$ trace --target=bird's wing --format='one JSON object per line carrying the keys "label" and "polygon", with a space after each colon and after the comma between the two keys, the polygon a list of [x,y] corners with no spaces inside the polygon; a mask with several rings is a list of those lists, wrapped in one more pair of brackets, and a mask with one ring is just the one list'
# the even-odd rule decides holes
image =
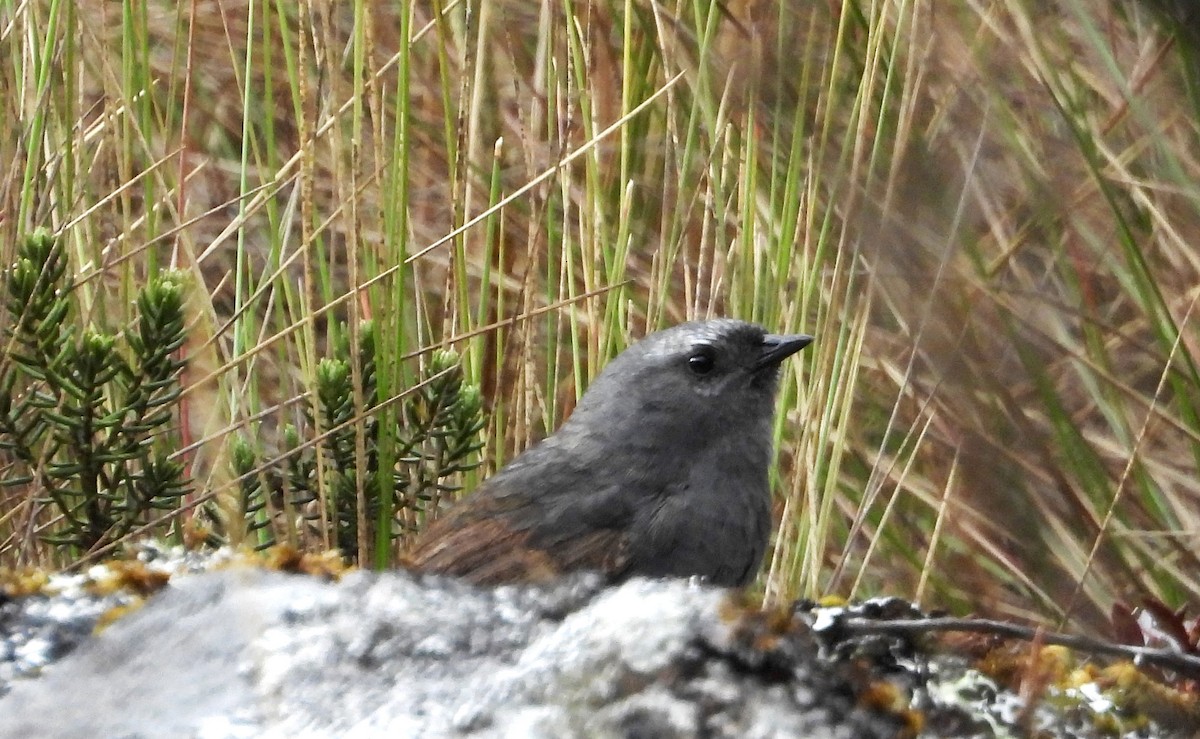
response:
{"label": "bird's wing", "polygon": [[413,550],[409,552],[406,563],[416,571],[457,576],[477,584],[493,584],[518,581],[545,581],[559,574],[559,568],[545,551],[531,548],[526,544],[529,532],[514,529],[502,519],[479,519],[464,521],[460,517],[446,516],[432,524],[420,538]]}
{"label": "bird's wing", "polygon": [[453,575],[477,584],[545,581],[568,572],[583,570],[599,571],[611,577],[620,577],[629,565],[629,511],[623,497],[608,491],[596,491],[582,500],[574,499],[566,503],[546,498],[535,499],[512,492],[506,494],[493,486],[468,497],[428,526],[406,558],[406,564],[415,571]]}
{"label": "bird's wing", "polygon": [[564,572],[583,570],[599,571],[614,579],[624,575],[630,563],[630,535],[632,531],[633,513],[629,491],[613,488],[592,491],[582,500],[576,500],[554,512],[531,532],[530,543],[534,546],[548,552]]}

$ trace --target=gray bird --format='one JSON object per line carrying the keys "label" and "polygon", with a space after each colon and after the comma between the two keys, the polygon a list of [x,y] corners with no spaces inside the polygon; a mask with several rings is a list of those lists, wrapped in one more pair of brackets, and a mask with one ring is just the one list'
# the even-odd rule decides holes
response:
{"label": "gray bird", "polygon": [[647,336],[610,362],[585,392],[571,416],[555,433],[528,449],[426,528],[407,557],[409,565],[419,571],[455,575],[478,584],[546,580],[574,570],[598,570],[614,581],[637,575],[653,577],[700,577],[720,586],[742,586],[755,578],[768,543],[771,521],[768,469],[771,456],[771,429],[780,362],[812,342],[810,335],[768,335],[760,326],[736,320],[723,319],[682,324]]}

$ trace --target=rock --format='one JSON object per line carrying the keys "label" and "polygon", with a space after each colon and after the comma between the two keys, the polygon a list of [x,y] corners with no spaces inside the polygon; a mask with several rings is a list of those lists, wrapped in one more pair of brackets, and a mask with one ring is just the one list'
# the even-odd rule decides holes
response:
{"label": "rock", "polygon": [[749,737],[892,737],[905,728],[904,718],[869,706],[859,698],[868,690],[867,678],[851,664],[822,659],[812,634],[801,621],[769,618],[736,604],[727,591],[676,581],[634,580],[612,589],[585,575],[553,585],[478,589],[447,579],[395,573],[351,573],[338,582],[251,568],[179,576],[137,612],[123,618],[33,679],[14,680],[0,703],[0,736],[79,737],[405,736],[620,737],[724,736]]}

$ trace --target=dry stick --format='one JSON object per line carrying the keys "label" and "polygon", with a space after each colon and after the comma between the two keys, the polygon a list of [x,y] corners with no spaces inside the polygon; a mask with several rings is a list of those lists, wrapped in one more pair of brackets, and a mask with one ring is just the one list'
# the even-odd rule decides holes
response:
{"label": "dry stick", "polygon": [[885,621],[863,618],[853,618],[837,621],[833,629],[852,636],[883,634],[906,636],[918,636],[933,632],[964,632],[998,636],[1029,641],[1035,640],[1092,654],[1128,658],[1139,664],[1148,664],[1175,671],[1194,679],[1200,679],[1200,656],[1182,653],[1176,650],[1117,644],[1084,636],[1048,631],[1040,627],[1028,627],[1001,621],[947,617],[935,617],[924,619],[902,619]]}

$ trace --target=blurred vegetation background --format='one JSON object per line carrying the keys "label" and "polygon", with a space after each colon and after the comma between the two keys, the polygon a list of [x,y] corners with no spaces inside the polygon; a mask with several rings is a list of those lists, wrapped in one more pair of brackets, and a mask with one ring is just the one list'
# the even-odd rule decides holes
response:
{"label": "blurred vegetation background", "polygon": [[[413,386],[444,375],[452,346],[461,358],[459,382],[483,399],[483,463],[439,470],[438,490],[447,494],[473,483],[556,426],[605,361],[647,331],[697,316],[729,315],[808,334],[818,342],[786,367],[777,425],[779,530],[761,585],[772,603],[800,596],[890,594],[916,599],[927,607],[1102,628],[1113,603],[1154,596],[1173,606],[1196,605],[1200,532],[1200,13],[1184,0],[0,1],[0,266],[16,261],[23,240],[42,226],[57,236],[68,257],[71,320],[82,329],[132,330],[141,286],[168,269],[183,284],[187,360],[170,431],[146,444],[166,445],[193,485],[167,512],[135,511],[143,524],[120,535],[187,535],[199,531],[237,543],[274,529],[273,538],[309,548],[333,547],[340,540],[329,513],[303,515],[304,502],[268,495],[265,514],[237,496],[256,474],[273,490],[305,474],[317,498],[362,505],[392,479],[351,475],[338,492],[322,439],[349,429],[350,452],[376,454],[380,469],[393,471],[413,446],[404,446]],[[24,467],[39,467],[0,445],[0,565],[68,565],[103,553],[96,541],[64,547],[62,512]],[[358,558],[382,567],[420,524],[440,492],[403,511],[395,504],[395,539],[359,542]],[[325,360],[340,358],[350,388],[344,426],[312,412]],[[279,479],[266,474],[296,458],[298,446],[314,458]],[[16,343],[6,335],[0,369],[13,368]],[[0,310],[0,326],[17,325],[21,305]]]}

